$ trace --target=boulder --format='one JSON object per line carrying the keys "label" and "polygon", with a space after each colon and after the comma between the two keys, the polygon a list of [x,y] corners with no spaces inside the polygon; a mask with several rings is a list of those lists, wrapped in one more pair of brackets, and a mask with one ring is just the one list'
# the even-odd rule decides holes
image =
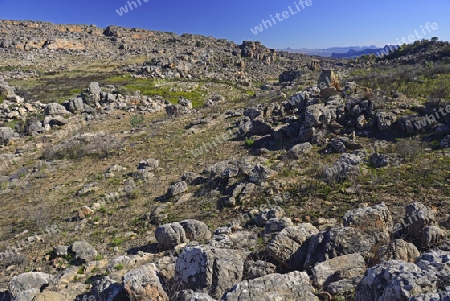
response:
{"label": "boulder", "polygon": [[311,224],[307,223],[304,223],[297,226],[290,226],[285,228],[267,245],[266,249],[267,253],[279,263],[286,267],[284,268],[302,270],[305,262],[307,253],[309,246],[309,238],[313,235],[318,234],[319,230]]}
{"label": "boulder", "polygon": [[180,224],[183,228],[185,232],[186,237],[188,240],[200,242],[204,242],[212,238],[212,234],[211,232],[206,224],[200,221],[192,219],[188,219],[180,222]]}
{"label": "boulder", "polygon": [[377,242],[388,242],[391,234],[391,230],[393,226],[392,216],[388,207],[384,203],[370,207],[365,207],[347,211],[343,218],[343,225],[347,227],[353,227],[358,229],[364,232],[377,238]]}
{"label": "boulder", "polygon": [[422,231],[420,246],[423,249],[430,249],[431,247],[440,245],[443,241],[446,236],[446,231],[443,230],[436,226],[426,226]]}
{"label": "boulder", "polygon": [[153,171],[157,169],[159,166],[159,160],[153,159],[154,158],[150,158],[148,159],[139,161],[138,169],[145,169],[149,171]]}
{"label": "boulder", "polygon": [[389,163],[389,156],[375,152],[370,156],[369,161],[373,167],[377,168],[381,168],[387,166]]}
{"label": "boulder", "polygon": [[328,88],[334,87],[338,92],[340,89],[339,75],[333,70],[328,70],[324,69],[319,76],[318,83],[318,87],[322,90]]}
{"label": "boulder", "polygon": [[274,264],[265,261],[259,260],[255,261],[251,260],[245,262],[244,271],[244,279],[249,280],[265,276],[271,274],[275,273],[276,267]]}
{"label": "boulder", "polygon": [[267,180],[276,176],[277,172],[270,169],[270,168],[259,163],[257,163],[251,170],[248,174],[249,178],[250,181],[254,183],[261,183]]}
{"label": "boulder", "polygon": [[450,291],[442,291],[438,293],[431,293],[425,294],[418,296],[413,297],[408,300],[409,301],[449,301],[450,299]]}
{"label": "boulder", "polygon": [[267,223],[267,221],[273,218],[280,218],[284,217],[285,213],[284,211],[281,207],[277,206],[271,209],[265,209],[255,217],[255,222],[257,226],[262,227]]}
{"label": "boulder", "polygon": [[359,253],[365,257],[370,257],[372,249],[375,243],[375,238],[358,229],[350,227],[337,227],[319,233],[311,237],[307,257],[305,263],[305,268],[310,269],[318,263],[331,259],[338,256]]}
{"label": "boulder", "polygon": [[70,114],[69,110],[68,112],[65,107],[57,103],[50,103],[46,105],[45,110],[45,114],[51,116],[60,115],[64,116]]}
{"label": "boulder", "polygon": [[167,195],[169,198],[174,196],[179,195],[187,191],[188,189],[188,185],[185,181],[181,181],[172,185],[168,188]]}
{"label": "boulder", "polygon": [[293,226],[293,223],[290,218],[273,218],[269,220],[268,220],[266,224],[265,225],[265,229],[264,233],[267,234],[269,234],[282,231],[285,228],[289,226]]}
{"label": "boulder", "polygon": [[187,242],[185,231],[182,225],[177,222],[168,224],[162,225],[157,228],[155,232],[155,237],[161,250],[167,250],[171,249],[180,244]]}
{"label": "boulder", "polygon": [[391,112],[378,112],[376,115],[376,120],[378,129],[381,131],[387,131],[391,130],[394,124],[397,120],[397,118],[395,114]]}
{"label": "boulder", "polygon": [[416,265],[422,269],[422,270],[429,271],[436,273],[438,280],[438,290],[444,290],[448,287],[450,287],[450,251],[436,251],[434,252],[426,253],[417,258]]}
{"label": "boulder", "polygon": [[207,293],[212,297],[219,298],[236,283],[240,282],[243,276],[244,265],[244,261],[238,252],[234,250],[216,248],[204,245],[198,246],[189,246],[185,247],[176,261],[175,274],[175,280],[179,285],[180,289],[191,289],[195,291]]}
{"label": "boulder", "polygon": [[0,127],[0,145],[7,145],[14,141],[19,139],[20,137],[20,135],[12,129],[9,127]]}
{"label": "boulder", "polygon": [[249,133],[253,135],[260,136],[264,136],[272,133],[272,128],[270,124],[266,122],[259,119],[256,119],[251,122],[251,125],[249,129]]}
{"label": "boulder", "polygon": [[39,294],[42,287],[49,285],[52,281],[52,276],[48,274],[40,272],[28,272],[21,274],[14,277],[11,280],[8,287],[10,296],[11,296],[11,301],[29,301]]}
{"label": "boulder", "polygon": [[417,248],[411,243],[409,243],[401,239],[396,239],[386,246],[382,246],[376,254],[377,262],[382,262],[392,260],[399,260],[407,262],[411,262],[414,263],[420,254]]}
{"label": "boulder", "polygon": [[359,277],[363,275],[366,269],[364,258],[358,253],[352,254],[339,256],[323,262],[317,264],[312,270],[313,275],[313,279],[315,286],[319,287],[323,287],[325,285],[342,280],[350,280],[353,278]]}
{"label": "boulder", "polygon": [[305,111],[305,119],[303,123],[304,128],[309,128],[318,126],[322,124],[321,117],[325,110],[324,104],[315,104],[307,107]]}
{"label": "boulder", "polygon": [[72,113],[74,113],[83,112],[84,110],[85,105],[82,98],[78,97],[79,98],[74,98],[65,103],[65,108]]}
{"label": "boulder", "polygon": [[84,262],[88,262],[93,260],[98,254],[94,247],[85,241],[76,241],[70,246],[69,251],[69,252],[74,254],[74,258],[79,261]]}
{"label": "boulder", "polygon": [[344,153],[332,166],[326,167],[324,169],[324,174],[326,182],[340,182],[349,178],[353,176],[357,176],[360,172],[359,164],[362,162],[361,158],[356,155],[348,153]]}
{"label": "boulder", "polygon": [[308,301],[319,301],[319,298],[314,295],[315,290],[310,284],[310,279],[307,273],[295,271],[287,274],[272,274],[256,279],[243,281],[237,284],[227,293],[222,298],[223,301],[242,301],[265,300],[272,300],[295,301],[301,300]]}
{"label": "boulder", "polygon": [[158,272],[154,263],[150,263],[130,271],[123,276],[123,286],[127,292],[131,300],[146,300],[168,301],[169,299],[166,293],[163,288],[157,273]]}
{"label": "boulder", "polygon": [[415,264],[396,260],[392,260],[380,264],[368,269],[356,289],[354,301],[365,301],[369,300],[388,301],[402,301],[410,299],[412,297],[428,293],[436,292],[438,279],[435,273],[422,270]]}
{"label": "boulder", "polygon": [[217,301],[208,295],[209,294],[203,293],[195,292],[192,290],[184,290],[177,293],[175,298],[174,301]]}
{"label": "boulder", "polygon": [[436,211],[428,208],[424,205],[420,203],[416,202],[408,205],[405,208],[405,216],[403,220],[405,227],[406,234],[414,240],[418,241],[422,241],[422,232],[427,226],[431,226],[435,225],[436,221]]}
{"label": "boulder", "polygon": [[301,156],[310,152],[312,148],[312,146],[309,142],[305,142],[305,143],[298,144],[289,149],[288,154],[288,158],[296,160],[300,158]]}
{"label": "boulder", "polygon": [[92,287],[90,295],[93,296],[95,301],[112,301],[127,300],[128,296],[126,294],[124,287],[120,284],[106,276],[100,279],[96,280],[92,283]]}

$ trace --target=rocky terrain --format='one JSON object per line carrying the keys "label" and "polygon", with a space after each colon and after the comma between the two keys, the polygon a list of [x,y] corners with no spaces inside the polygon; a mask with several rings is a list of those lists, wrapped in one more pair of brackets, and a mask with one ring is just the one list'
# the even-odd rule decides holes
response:
{"label": "rocky terrain", "polygon": [[[0,300],[359,300],[450,300],[449,178],[450,148],[450,55],[445,42],[429,41],[404,47],[382,59],[365,58],[342,60],[279,52],[267,48],[255,41],[245,41],[240,45],[218,38],[114,27],[100,28],[93,25],[58,25],[42,22],[0,20],[0,199],[4,210],[0,225]],[[415,70],[414,77],[403,77],[410,68]]]}

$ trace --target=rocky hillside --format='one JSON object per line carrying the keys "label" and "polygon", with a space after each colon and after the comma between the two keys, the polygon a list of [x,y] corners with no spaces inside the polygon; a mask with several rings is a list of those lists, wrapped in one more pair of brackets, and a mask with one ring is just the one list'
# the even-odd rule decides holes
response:
{"label": "rocky hillside", "polygon": [[[417,79],[404,83],[395,59],[383,62],[335,60],[276,52],[255,41],[245,41],[240,45],[224,40],[187,34],[182,35],[110,26],[105,29],[82,25],[63,25],[26,21],[0,21],[0,158],[0,200],[4,210],[0,224],[0,300],[358,300],[448,300],[450,296],[449,180],[450,152],[450,96],[446,90],[426,90],[423,85],[447,80],[445,54],[432,66],[416,66]],[[382,85],[382,71],[388,74],[393,90]]]}

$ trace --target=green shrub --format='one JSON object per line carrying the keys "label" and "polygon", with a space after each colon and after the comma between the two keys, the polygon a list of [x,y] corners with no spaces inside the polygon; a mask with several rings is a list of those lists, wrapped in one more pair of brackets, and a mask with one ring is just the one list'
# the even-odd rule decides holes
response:
{"label": "green shrub", "polygon": [[119,264],[115,266],[114,269],[117,270],[123,270],[124,269],[124,265],[123,264]]}
{"label": "green shrub", "polygon": [[245,145],[248,147],[252,147],[254,145],[255,141],[251,138],[246,137],[245,140]]}
{"label": "green shrub", "polygon": [[132,127],[136,127],[140,125],[144,122],[144,116],[141,114],[135,114],[130,117],[130,123]]}

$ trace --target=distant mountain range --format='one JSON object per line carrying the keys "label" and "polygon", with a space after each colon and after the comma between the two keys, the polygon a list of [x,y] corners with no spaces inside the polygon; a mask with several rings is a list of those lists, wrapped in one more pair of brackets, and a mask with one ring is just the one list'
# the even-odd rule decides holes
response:
{"label": "distant mountain range", "polygon": [[338,47],[334,47],[323,49],[309,49],[305,48],[299,49],[294,49],[288,48],[284,49],[280,49],[280,51],[284,51],[296,53],[302,53],[310,55],[315,55],[324,57],[343,58],[353,58],[369,54],[378,54],[383,53],[388,54],[389,49],[394,49],[394,45],[390,46],[386,46],[383,48],[378,48],[374,45],[369,46],[358,46]]}

